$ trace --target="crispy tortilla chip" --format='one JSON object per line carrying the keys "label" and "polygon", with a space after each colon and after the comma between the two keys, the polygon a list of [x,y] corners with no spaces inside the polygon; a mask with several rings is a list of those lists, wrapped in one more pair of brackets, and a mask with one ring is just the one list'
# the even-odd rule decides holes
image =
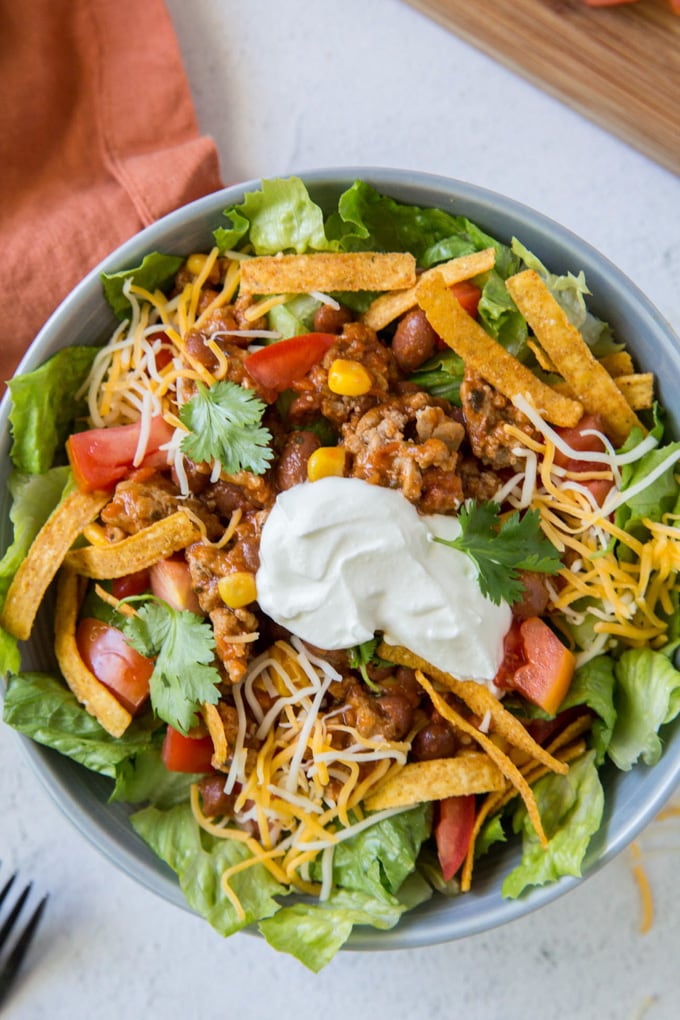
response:
{"label": "crispy tortilla chip", "polygon": [[508,279],[505,284],[517,306],[529,324],[539,342],[586,412],[600,415],[615,445],[622,445],[633,427],[643,428],[609,373],[596,359],[579,331],[570,321],[539,275],[534,270],[526,270]]}
{"label": "crispy tortilla chip", "polygon": [[520,721],[503,707],[500,701],[483,685],[472,681],[461,681],[433,666],[423,659],[402,646],[392,646],[384,642],[377,648],[377,654],[388,660],[415,670],[419,669],[456,695],[478,718],[484,718],[487,712],[493,724],[494,730],[506,739],[512,746],[520,749],[532,759],[541,762],[549,769],[556,772],[565,773],[568,769],[534,740]]}
{"label": "crispy tortilla chip", "polygon": [[535,375],[485,332],[481,325],[465,312],[438,272],[419,281],[417,288],[417,298],[434,330],[464,361],[468,366],[509,399],[522,395],[550,422],[559,426],[574,427],[583,415],[582,404],[556,392],[553,388],[540,381]]}
{"label": "crispy tortilla chip", "polygon": [[[652,373],[635,373],[627,376],[620,375],[613,378],[614,383],[625,399],[631,410],[636,411],[652,408],[654,400],[654,377]],[[559,382],[553,385],[556,391],[573,398],[574,392],[571,386],[565,382]]]}
{"label": "crispy tortilla chip", "polygon": [[70,551],[64,559],[69,568],[86,577],[98,579],[109,579],[121,577],[149,567],[160,560],[167,558],[201,537],[200,528],[180,509],[167,517],[118,542],[112,543],[107,547],[93,545]]}
{"label": "crispy tortilla chip", "polygon": [[[361,318],[364,324],[377,331],[383,328],[418,304],[415,286],[402,291],[381,295],[371,304]],[[481,273],[489,271],[494,266],[496,253],[494,247],[459,257],[424,272],[420,278],[421,280],[436,272],[441,273],[447,286],[469,279]]]}
{"label": "crispy tortilla chip", "polygon": [[98,514],[111,497],[103,493],[85,493],[78,490],[67,496],[55,509],[36,536],[26,558],[20,566],[9,588],[0,621],[1,625],[10,633],[22,641],[29,638],[37,611],[48,587],[74,541],[83,530]]}
{"label": "crispy tortilla chip", "polygon": [[440,800],[446,797],[489,792],[505,788],[505,780],[499,769],[486,755],[479,752],[463,752],[454,757],[409,763],[396,771],[391,771],[387,779],[365,799],[364,806],[369,810],[379,810],[390,807],[409,806],[426,801]]}
{"label": "crispy tortilla chip", "polygon": [[629,375],[634,373],[634,367],[631,355],[625,351],[618,351],[603,356],[599,359],[600,363],[608,372],[614,378],[621,376]]}
{"label": "crispy tortilla chip", "polygon": [[301,255],[283,255],[255,257],[241,262],[241,293],[268,294],[349,291],[389,291],[413,286],[416,280],[415,260],[410,253],[353,252],[349,253],[320,253]]}
{"label": "crispy tortilla chip", "polygon": [[55,635],[55,652],[63,676],[71,690],[89,713],[94,716],[103,728],[114,737],[121,737],[132,720],[132,716],[86,666],[79,652],[76,640],[77,619],[84,589],[83,580],[73,571],[63,567],[59,577],[54,625]]}
{"label": "crispy tortilla chip", "polygon": [[522,797],[535,830],[542,845],[547,846],[547,840],[532,790],[519,770],[491,739],[456,712],[434,688],[429,680],[420,670],[416,670],[416,679],[428,694],[434,706],[441,716],[474,739],[498,767],[500,771]]}

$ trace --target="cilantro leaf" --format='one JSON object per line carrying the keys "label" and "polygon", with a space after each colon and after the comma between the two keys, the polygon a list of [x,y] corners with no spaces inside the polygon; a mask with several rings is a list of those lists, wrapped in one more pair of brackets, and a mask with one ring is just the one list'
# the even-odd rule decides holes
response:
{"label": "cilantro leaf", "polygon": [[512,605],[521,598],[524,588],[519,572],[525,570],[551,574],[557,572],[562,565],[558,552],[540,528],[540,516],[536,510],[528,510],[521,516],[515,511],[502,523],[498,516],[500,508],[497,503],[472,501],[462,508],[459,517],[462,533],[453,540],[435,539],[440,543],[457,549],[469,555],[478,568],[478,579],[481,593],[497,605],[503,600]]}
{"label": "cilantro leaf", "polygon": [[179,411],[180,420],[191,432],[182,439],[181,450],[192,460],[199,463],[218,461],[227,473],[232,474],[242,470],[249,470],[256,474],[263,474],[273,456],[270,446],[271,432],[260,424],[265,408],[264,402],[253,392],[231,381],[221,380],[209,388],[199,382],[196,394]]}
{"label": "cilantro leaf", "polygon": [[222,681],[219,672],[212,664],[214,659],[215,639],[209,623],[190,611],[177,610],[152,596],[140,596],[136,601],[143,601],[135,616],[126,619],[123,629],[129,644],[144,656],[155,657],[155,665],[150,680],[151,702],[156,715],[185,735],[198,721],[197,709],[204,703],[216,704],[219,699],[218,684]]}
{"label": "cilantro leaf", "polygon": [[347,650],[350,668],[359,671],[366,685],[374,692],[378,692],[379,688],[371,679],[366,668],[370,665],[380,668],[394,665],[376,655],[376,650],[381,640],[381,635],[376,635],[372,638]]}

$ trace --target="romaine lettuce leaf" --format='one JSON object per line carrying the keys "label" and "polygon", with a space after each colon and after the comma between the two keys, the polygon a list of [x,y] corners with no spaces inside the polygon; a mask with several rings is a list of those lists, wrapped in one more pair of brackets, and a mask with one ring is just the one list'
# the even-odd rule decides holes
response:
{"label": "romaine lettuce leaf", "polygon": [[98,347],[73,346],[62,349],[37,369],[14,378],[8,384],[12,402],[9,418],[13,439],[10,455],[13,464],[19,471],[32,474],[42,473],[52,466],[56,453],[62,448],[76,418],[86,412],[85,400],[76,396],[86,378]]}
{"label": "romaine lettuce leaf", "polygon": [[328,240],[325,232],[323,212],[312,200],[303,182],[297,176],[284,179],[263,180],[261,190],[248,193],[242,204],[229,207],[224,210],[224,215],[230,222],[230,227],[219,227],[214,232],[215,242],[221,252],[232,250],[249,241],[257,255],[271,255],[279,252],[296,253],[330,250],[338,246]]}
{"label": "romaine lettuce leaf", "polygon": [[133,828],[148,844],[178,875],[180,886],[189,906],[205,918],[222,936],[228,936],[248,925],[274,914],[280,907],[274,896],[287,894],[287,888],[279,884],[260,862],[235,873],[230,880],[230,886],[243,907],[245,918],[239,917],[233,904],[222,888],[222,877],[226,870],[251,857],[251,851],[241,842],[231,839],[218,839],[201,830],[193,816],[190,805],[186,803],[164,811],[150,805],[130,817]]}
{"label": "romaine lettuce leaf", "polygon": [[532,786],[549,843],[546,849],[542,847],[523,804],[516,812],[513,822],[515,832],[523,831],[523,854],[521,863],[506,876],[502,886],[502,895],[507,898],[516,898],[529,886],[543,885],[557,880],[564,875],[580,876],[584,857],[591,837],[600,827],[604,804],[604,795],[595,761],[595,751],[589,751],[572,763],[566,775],[549,774]]}
{"label": "romaine lettuce leaf", "polygon": [[659,732],[661,727],[675,718],[680,710],[680,673],[663,653],[646,648],[628,650],[622,654],[616,666],[617,684],[615,698],[617,717],[607,754],[618,768],[627,771],[640,759],[647,765],[654,765],[662,753],[662,742]]}
{"label": "romaine lettuce leaf", "polygon": [[601,765],[609,746],[616,722],[617,713],[614,704],[615,678],[615,662],[609,655],[600,655],[587,662],[576,670],[568,692],[560,707],[560,711],[576,706],[585,705],[594,711],[598,717],[593,723],[591,730],[592,744],[596,751],[596,762]]}
{"label": "romaine lettuce leaf", "polygon": [[26,673],[13,676],[9,679],[3,707],[3,721],[35,741],[51,748],[94,771],[114,778],[118,764],[152,745],[152,730],[158,723],[150,718],[134,720],[122,737],[114,738],[81,706],[72,692],[56,677],[43,673]]}
{"label": "romaine lettuce leaf", "polygon": [[184,257],[152,252],[145,256],[139,266],[113,273],[101,273],[101,279],[105,297],[116,316],[122,320],[130,315],[131,305],[123,290],[126,281],[132,279],[136,285],[153,293],[157,288],[163,291],[171,282],[184,261]]}
{"label": "romaine lettuce leaf", "polygon": [[[21,563],[25,558],[36,535],[60,500],[70,480],[70,469],[66,466],[51,469],[42,474],[35,475],[12,472],[7,483],[12,500],[9,513],[13,528],[13,538],[0,562],[0,610],[3,607],[10,584]],[[0,674],[17,671],[21,668],[17,640],[0,627]]]}
{"label": "romaine lettuce leaf", "polygon": [[[162,810],[166,810],[179,804],[189,802],[190,785],[203,777],[194,774],[169,771],[163,763],[159,748],[153,746],[123,760],[116,766],[116,782],[110,801],[121,801],[136,804],[148,803]],[[159,732],[159,736],[165,731],[164,726]]]}

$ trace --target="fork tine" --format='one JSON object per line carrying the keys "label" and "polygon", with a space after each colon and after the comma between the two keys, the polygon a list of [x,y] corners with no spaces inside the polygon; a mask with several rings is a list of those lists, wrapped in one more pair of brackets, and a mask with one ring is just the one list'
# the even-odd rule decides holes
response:
{"label": "fork tine", "polygon": [[5,899],[17,876],[17,872],[15,871],[6,882],[1,891],[0,892],[0,907]]}
{"label": "fork tine", "polygon": [[32,884],[29,882],[20,895],[6,919],[0,930],[0,949],[3,948],[8,937],[31,890]]}
{"label": "fork tine", "polygon": [[[8,957],[0,969],[0,1008],[32,941],[46,905],[48,898],[47,893],[40,901],[27,922]],[[11,916],[13,924],[31,888],[30,883],[23,893]],[[10,919],[3,926],[2,938],[6,937],[5,929]]]}

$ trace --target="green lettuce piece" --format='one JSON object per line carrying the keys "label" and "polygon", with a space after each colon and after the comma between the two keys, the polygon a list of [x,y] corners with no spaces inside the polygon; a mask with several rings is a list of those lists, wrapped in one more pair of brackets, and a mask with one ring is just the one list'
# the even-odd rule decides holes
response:
{"label": "green lettuce piece", "polygon": [[515,305],[505,285],[505,280],[509,274],[503,275],[496,268],[486,275],[478,307],[478,316],[487,333],[499,342],[514,356],[523,361],[528,357],[527,339],[528,328],[525,320]]}
{"label": "green lettuce piece", "polygon": [[317,973],[328,964],[348,939],[355,925],[368,925],[383,930],[391,928],[397,924],[405,909],[397,899],[377,900],[364,892],[340,889],[335,891],[325,903],[296,903],[285,906],[270,918],[260,922],[259,929],[268,943],[277,950],[292,955],[311,971]]}
{"label": "green lettuce piece", "polygon": [[599,655],[576,670],[568,692],[560,707],[560,711],[577,706],[586,705],[596,713],[598,718],[594,721],[591,731],[593,745],[596,751],[596,764],[601,764],[609,747],[616,723],[617,715],[614,703],[615,681],[615,662],[609,655]]}
{"label": "green lettuce piece", "polygon": [[280,907],[274,896],[287,894],[288,890],[277,882],[262,864],[257,863],[235,874],[229,881],[245,912],[245,918],[239,918],[233,904],[223,890],[221,882],[225,870],[252,856],[250,850],[241,842],[230,839],[218,839],[201,830],[194,818],[189,804],[181,804],[164,811],[150,805],[130,817],[133,828],[158,856],[177,873],[180,886],[189,906],[208,921],[221,935],[228,936],[248,925],[274,914]]}
{"label": "green lettuce piece", "polygon": [[523,853],[521,863],[506,876],[502,886],[502,895],[507,898],[516,898],[529,886],[540,886],[557,880],[564,875],[581,876],[582,865],[591,837],[600,827],[604,804],[604,794],[598,775],[594,751],[589,751],[571,764],[567,775],[547,775],[534,784],[533,789],[545,831],[549,841],[546,850],[542,847],[524,806],[516,812],[513,822],[515,832],[523,831]]}
{"label": "green lettuce piece", "polygon": [[72,429],[73,421],[87,411],[84,399],[76,396],[87,376],[98,348],[73,346],[62,349],[37,369],[12,379],[8,384],[12,402],[9,418],[13,439],[10,456],[15,467],[21,472],[33,474],[43,473],[52,466],[56,454],[62,447]]}
{"label": "green lettuce piece", "polygon": [[430,358],[416,371],[410,375],[409,380],[413,382],[434,396],[448,400],[456,406],[461,406],[460,388],[464,372],[464,361],[451,350],[445,350],[437,353]]}
{"label": "green lettuce piece", "polygon": [[320,307],[320,302],[309,295],[304,294],[296,296],[282,305],[276,306],[269,311],[269,321],[272,329],[278,331],[283,339],[301,335],[312,331],[315,311]]}
{"label": "green lettuce piece", "polygon": [[[644,541],[650,532],[642,522],[645,517],[659,523],[665,513],[676,512],[680,507],[676,478],[677,460],[670,462],[668,468],[643,490],[631,497],[616,510],[615,521],[618,526]],[[651,475],[667,458],[680,457],[680,441],[654,448],[633,464],[624,466],[621,482],[622,490],[630,489]],[[632,441],[639,442],[641,437],[638,431],[636,436],[630,437]]]}
{"label": "green lettuce piece", "polygon": [[127,318],[131,311],[131,304],[124,292],[124,285],[130,279],[138,286],[152,292],[159,288],[163,292],[172,282],[176,273],[184,262],[184,257],[153,252],[146,255],[139,266],[113,273],[101,273],[101,279],[105,297],[114,313],[121,320]]}
{"label": "green lettuce piece", "polygon": [[114,739],[80,704],[75,696],[58,678],[45,673],[26,673],[13,676],[9,679],[3,707],[3,721],[13,728],[37,742],[53,749],[92,770],[109,777],[115,777],[117,766],[126,759],[151,745],[153,727],[158,724],[148,719],[134,720],[122,736]]}
{"label": "green lettuce piece", "polygon": [[220,252],[232,250],[249,241],[257,255],[271,255],[279,252],[302,253],[309,251],[327,251],[336,247],[326,236],[323,211],[312,200],[303,182],[297,176],[284,179],[263,180],[261,190],[248,193],[242,204],[229,207],[224,210],[224,216],[231,222],[229,227],[219,227],[214,232],[214,238]]}
{"label": "green lettuce piece", "polygon": [[563,275],[556,275],[549,272],[542,262],[517,239],[513,237],[512,246],[513,253],[520,257],[526,267],[533,270],[540,276],[571,322],[581,333],[584,339],[598,357],[610,352],[621,349],[623,345],[615,342],[609,325],[589,312],[586,302],[586,296],[590,295],[583,271],[576,276],[570,272]]}
{"label": "green lettuce piece", "polygon": [[646,765],[654,765],[659,759],[663,746],[659,731],[661,727],[675,718],[680,710],[680,673],[663,653],[646,648],[628,650],[622,654],[616,666],[616,701],[617,719],[607,753],[618,769],[628,771],[640,758]]}
{"label": "green lettuce piece", "polygon": [[[13,538],[0,561],[0,610],[4,605],[8,590],[15,573],[26,556],[35,537],[61,498],[70,480],[70,471],[68,467],[58,467],[36,475],[26,474],[14,471],[9,475],[8,486],[12,501],[9,512],[13,530]],[[0,627],[0,674],[20,670],[20,659],[17,640]]]}
{"label": "green lettuce piece", "polygon": [[159,748],[154,746],[122,761],[116,766],[116,781],[110,801],[121,801],[135,804],[148,803],[162,810],[166,810],[179,804],[188,802],[191,785],[201,779],[201,775],[169,771],[163,763]]}

